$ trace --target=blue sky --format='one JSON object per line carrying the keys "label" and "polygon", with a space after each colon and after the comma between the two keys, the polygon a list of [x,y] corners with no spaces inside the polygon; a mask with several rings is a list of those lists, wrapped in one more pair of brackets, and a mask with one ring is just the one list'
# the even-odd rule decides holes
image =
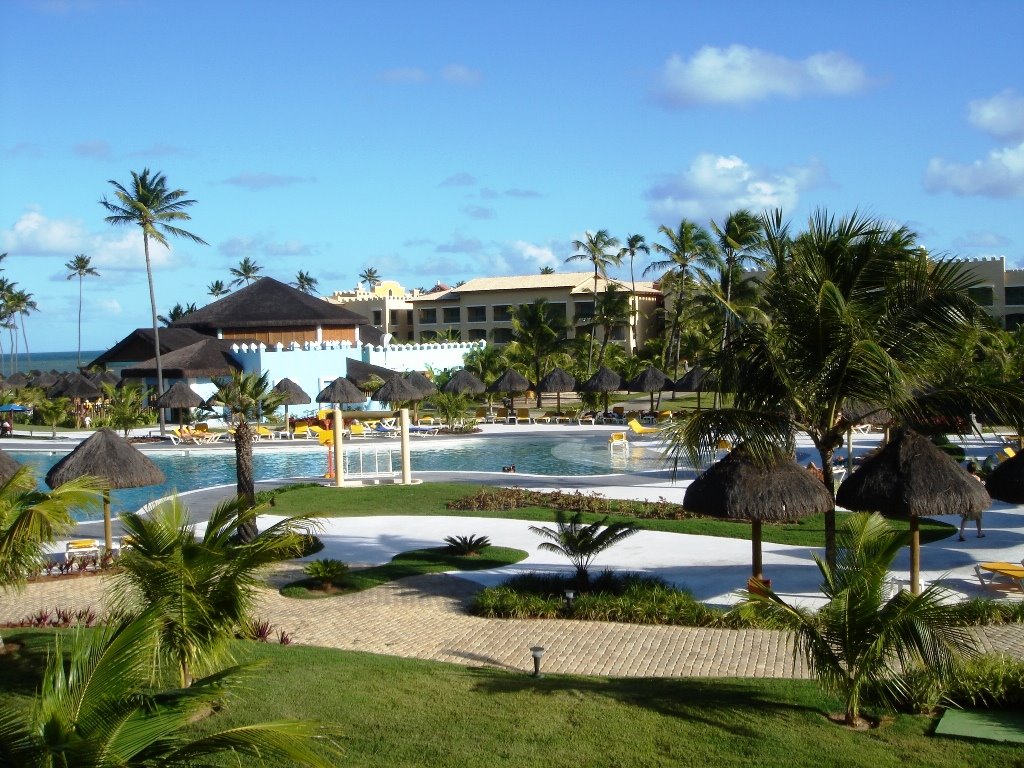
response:
{"label": "blue sky", "polygon": [[102,275],[85,282],[83,348],[105,348],[150,318],[139,230],[110,228],[98,201],[134,170],[156,169],[196,200],[188,228],[210,243],[205,247],[181,241],[154,250],[159,311],[179,302],[207,302],[206,286],[247,255],[263,266],[265,274],[291,282],[300,268],[318,278],[320,293],[353,288],[364,266],[413,288],[485,275],[533,273],[546,264],[567,272],[572,241],[597,228],[657,240],[657,228],[687,217],[705,225],[740,207],[782,209],[798,228],[818,206],[842,214],[858,209],[911,226],[932,251],[959,256],[1003,255],[1012,266],[1024,263],[1024,71],[1019,54],[1024,5],[1014,2],[857,3],[483,2],[149,2],[145,0],[4,0],[0,6],[0,250],[9,252],[4,275],[32,293],[40,307],[26,325],[33,351],[74,349],[78,282],[66,280],[65,261],[85,252]]}

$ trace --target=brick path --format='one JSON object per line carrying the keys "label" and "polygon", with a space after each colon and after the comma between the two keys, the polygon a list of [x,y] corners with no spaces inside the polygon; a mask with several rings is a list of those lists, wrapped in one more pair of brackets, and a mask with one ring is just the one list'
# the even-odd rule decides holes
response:
{"label": "brick path", "polygon": [[[654,626],[563,620],[489,620],[465,614],[465,605],[478,585],[450,575],[428,575],[394,582],[353,595],[319,600],[289,600],[270,588],[261,590],[259,617],[290,633],[297,643],[412,658],[430,659],[472,666],[487,666],[525,671],[532,670],[530,646],[545,646],[544,672],[631,677],[701,676],[706,677],[806,677],[808,673],[802,660],[794,660],[791,640],[783,632]],[[33,583],[20,593],[3,595],[0,601],[0,622],[16,621],[40,609],[91,607],[102,611],[106,576]],[[986,651],[1004,651],[1024,660],[1024,626],[1012,625],[979,629],[980,646]],[[298,571],[274,573],[271,582],[280,583],[293,579]]]}

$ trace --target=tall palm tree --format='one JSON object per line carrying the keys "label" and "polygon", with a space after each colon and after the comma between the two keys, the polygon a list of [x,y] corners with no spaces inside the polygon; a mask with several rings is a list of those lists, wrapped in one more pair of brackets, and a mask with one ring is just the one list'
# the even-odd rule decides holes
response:
{"label": "tall palm tree", "polygon": [[301,270],[297,273],[296,280],[291,285],[306,294],[313,294],[317,287],[319,281],[306,272]]}
{"label": "tall palm tree", "polygon": [[[48,658],[35,705],[29,712],[5,711],[0,717],[0,750],[6,764],[32,768],[74,765],[78,768],[138,768],[206,765],[212,756],[221,755],[249,764],[262,764],[265,758],[275,758],[284,764],[325,768],[337,764],[340,757],[333,745],[320,737],[332,734],[310,723],[291,721],[237,726],[224,730],[195,735],[195,722],[219,711],[226,687],[244,683],[246,667],[231,667],[198,682],[189,689],[154,690],[152,676],[158,615],[148,613],[87,633],[79,631],[69,639],[58,633]],[[315,738],[330,757],[322,757],[310,747]]]}
{"label": "tall palm tree", "polygon": [[[147,167],[142,173],[132,172],[132,182],[128,188],[113,180],[107,182],[113,185],[116,203],[103,198],[100,203],[111,215],[104,220],[113,226],[138,225],[142,231],[147,275],[150,298],[157,378],[157,395],[163,394],[163,377],[157,308],[149,246],[151,239],[169,249],[167,235],[184,238],[198,244],[208,244],[195,234],[176,226],[177,222],[189,221],[191,217],[185,210],[197,201],[186,198],[187,192],[181,189],[169,190],[165,176],[158,172],[151,176]],[[163,409],[158,409],[161,436],[165,433],[165,421]]]}
{"label": "tall palm tree", "polygon": [[244,257],[239,263],[238,267],[233,267],[229,270],[231,274],[235,279],[231,281],[229,285],[233,287],[240,285],[244,282],[246,286],[258,278],[259,274],[262,270],[262,266],[256,264],[253,260],[248,257]]}
{"label": "tall palm tree", "polygon": [[[610,235],[607,230],[603,229],[596,232],[586,232],[584,240],[576,240],[571,244],[579,252],[568,257],[565,262],[576,261],[591,261],[594,271],[593,294],[596,303],[598,282],[600,278],[607,278],[607,269],[610,264],[618,266],[621,262],[618,240]],[[588,358],[588,375],[592,369],[593,353],[593,338],[592,336]]]}
{"label": "tall palm tree", "polygon": [[916,596],[904,589],[887,598],[889,569],[904,545],[904,537],[877,514],[854,515],[840,533],[840,551],[834,566],[814,556],[823,579],[821,590],[829,602],[823,607],[813,610],[788,604],[770,589],[748,593],[748,606],[776,626],[796,633],[797,644],[824,688],[843,697],[846,725],[861,725],[861,702],[869,692],[885,701],[893,691],[901,692],[900,674],[925,665],[942,679],[949,679],[961,657],[975,652],[972,636],[964,624],[959,606],[949,599],[951,592],[935,583]]}
{"label": "tall palm tree", "polygon": [[[254,438],[253,423],[257,423],[262,416],[268,415],[283,403],[285,395],[274,390],[268,381],[268,373],[257,374],[234,371],[230,378],[217,381],[218,388],[213,397],[213,401],[227,410],[234,425],[234,440],[236,460],[237,495],[245,500],[250,507],[255,505],[255,488],[252,459],[252,446]],[[254,519],[248,518],[239,528],[240,540],[246,543],[254,540],[258,532]]]}
{"label": "tall palm tree", "polygon": [[230,293],[230,289],[220,280],[214,280],[207,287],[208,294],[215,299]]}
{"label": "tall palm tree", "polygon": [[620,263],[628,254],[629,258],[631,285],[631,299],[630,322],[633,341],[633,353],[636,353],[639,342],[637,337],[636,312],[632,305],[636,300],[636,291],[634,269],[634,260],[638,253],[650,254],[650,248],[647,244],[644,236],[640,234],[629,234],[619,254]]}
{"label": "tall palm tree", "polygon": [[556,529],[538,526],[531,526],[530,531],[548,540],[539,545],[539,548],[561,554],[570,560],[576,571],[576,577],[580,587],[585,588],[589,582],[589,569],[597,555],[641,530],[638,526],[631,522],[622,521],[610,523],[608,517],[589,524],[583,524],[583,512],[578,512],[570,517],[562,510],[556,510]]}
{"label": "tall palm tree", "polygon": [[371,288],[381,282],[381,278],[378,272],[378,270],[372,267],[366,267],[359,275],[360,281],[367,283]]}
{"label": "tall palm tree", "polygon": [[607,348],[615,329],[620,328],[631,320],[631,306],[630,295],[614,284],[609,284],[604,292],[598,295],[591,324],[593,329],[602,328],[602,339],[595,367],[599,368],[603,365]]}
{"label": "tall palm tree", "polygon": [[[11,329],[13,340],[17,342],[17,332],[19,325],[17,318],[21,317],[20,327],[25,347],[25,352],[30,364],[29,349],[25,324],[25,320],[30,312],[38,311],[38,306],[32,295],[24,290],[14,288],[15,284],[11,284],[11,289],[6,296],[6,309],[12,325]],[[15,354],[17,354],[16,343],[15,344]]]}
{"label": "tall palm tree", "polygon": [[65,267],[68,271],[66,278],[70,280],[77,276],[79,283],[78,324],[77,355],[77,367],[81,369],[81,330],[83,294],[82,283],[84,276],[100,276],[99,272],[91,266],[91,258],[83,254],[78,254],[70,261],[66,263]]}
{"label": "tall palm tree", "polygon": [[[539,382],[546,372],[548,361],[565,347],[568,324],[563,314],[553,311],[553,307],[544,298],[535,300],[532,304],[520,305],[512,309],[512,342],[509,346],[507,354],[509,358],[522,364],[529,370],[534,383]],[[541,392],[537,390],[537,408],[541,407]]]}
{"label": "tall palm tree", "polygon": [[539,274],[547,275],[550,274],[555,274],[555,269],[551,266],[542,266],[539,270]]}
{"label": "tall palm tree", "polygon": [[160,315],[159,320],[165,326],[169,326],[186,315],[196,311],[197,307],[195,303],[191,303],[184,305],[180,303],[176,303],[169,311],[167,315]]}
{"label": "tall palm tree", "polygon": [[269,564],[301,555],[303,535],[310,527],[306,518],[286,518],[243,544],[236,541],[241,526],[258,512],[243,496],[218,504],[200,538],[196,537],[187,507],[176,496],[144,515],[129,512],[121,519],[125,530],[132,538],[132,546],[119,558],[120,572],[114,589],[118,604],[128,612],[138,605],[160,616],[159,641],[161,654],[172,661],[179,671],[180,687],[188,687],[197,673],[213,671],[226,655],[226,647],[235,630],[252,617],[261,581],[257,572]]}

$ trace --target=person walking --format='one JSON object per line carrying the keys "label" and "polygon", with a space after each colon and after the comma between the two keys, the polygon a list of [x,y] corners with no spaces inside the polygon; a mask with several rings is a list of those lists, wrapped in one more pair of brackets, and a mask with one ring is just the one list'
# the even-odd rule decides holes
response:
{"label": "person walking", "polygon": [[[970,459],[966,466],[967,472],[979,482],[983,482],[982,478],[979,473],[979,467],[976,461]],[[965,541],[965,530],[968,520],[973,518],[970,514],[963,515],[959,533],[959,541]],[[986,537],[982,530],[982,512],[978,511],[977,515],[973,519],[975,520],[977,529],[977,537],[980,538]]]}

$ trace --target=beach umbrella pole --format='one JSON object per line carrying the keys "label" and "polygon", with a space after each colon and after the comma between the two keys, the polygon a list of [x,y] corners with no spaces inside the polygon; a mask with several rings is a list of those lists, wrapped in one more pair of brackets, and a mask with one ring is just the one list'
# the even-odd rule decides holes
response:
{"label": "beach umbrella pole", "polygon": [[409,438],[409,412],[407,408],[400,409],[400,423],[401,427],[400,434],[401,451],[402,473],[402,485],[409,485],[412,483],[411,470],[411,462]]}
{"label": "beach umbrella pole", "polygon": [[760,518],[755,518],[752,522],[751,539],[752,537],[752,576],[754,581],[759,582],[763,580],[762,544],[762,522]]}
{"label": "beach umbrella pole", "polygon": [[104,533],[105,553],[111,553],[113,548],[112,531],[111,506],[110,501],[110,489],[103,489],[103,509]]}
{"label": "beach umbrella pole", "polygon": [[920,592],[920,547],[919,520],[917,515],[911,514],[910,517],[910,587],[912,595],[918,595]]}

